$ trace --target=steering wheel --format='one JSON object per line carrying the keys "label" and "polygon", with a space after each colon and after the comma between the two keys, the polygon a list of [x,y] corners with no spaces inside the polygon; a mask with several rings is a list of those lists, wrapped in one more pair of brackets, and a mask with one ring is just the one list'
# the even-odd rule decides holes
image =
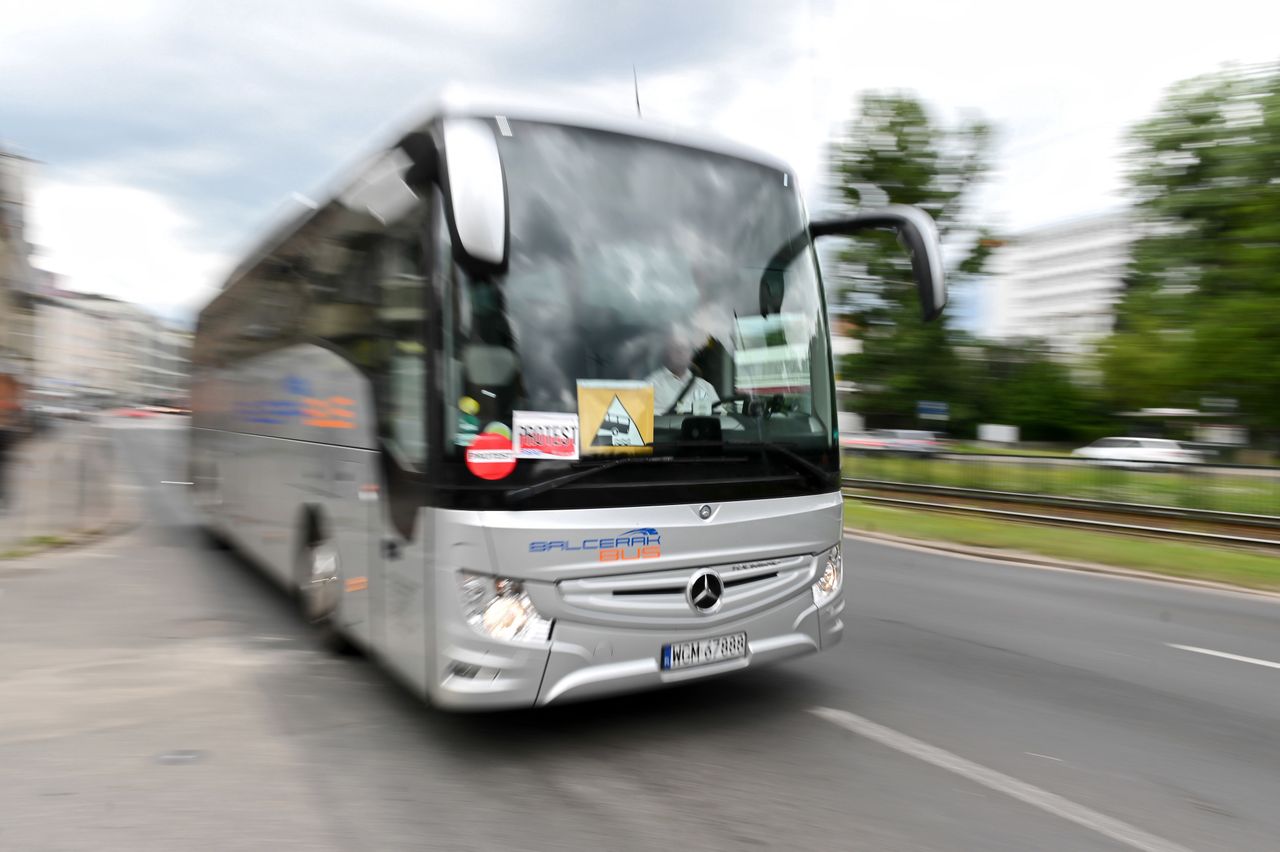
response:
{"label": "steering wheel", "polygon": [[753,401],[758,401],[754,395],[747,393],[735,393],[721,397],[714,407],[719,406],[722,410],[726,410],[725,406],[732,403],[741,403],[741,408],[739,413],[750,414],[749,407]]}

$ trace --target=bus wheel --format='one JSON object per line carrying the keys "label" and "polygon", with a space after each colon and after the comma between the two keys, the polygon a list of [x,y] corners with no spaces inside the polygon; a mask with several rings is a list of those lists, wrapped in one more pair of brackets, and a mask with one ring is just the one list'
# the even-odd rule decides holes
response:
{"label": "bus wheel", "polygon": [[213,550],[225,551],[230,549],[229,543],[223,535],[210,525],[206,524],[199,527],[199,533],[205,545],[209,548]]}
{"label": "bus wheel", "polygon": [[229,543],[212,522],[211,516],[219,510],[222,503],[220,481],[215,469],[212,473],[202,475],[195,473],[192,477],[193,485],[191,497],[196,516],[200,519],[199,526],[204,542],[214,550],[229,550]]}
{"label": "bus wheel", "polygon": [[322,645],[334,653],[344,653],[350,650],[350,646],[343,636],[334,619],[338,606],[341,588],[340,570],[337,549],[330,541],[309,535],[298,556],[297,576],[297,597],[302,614],[317,632]]}

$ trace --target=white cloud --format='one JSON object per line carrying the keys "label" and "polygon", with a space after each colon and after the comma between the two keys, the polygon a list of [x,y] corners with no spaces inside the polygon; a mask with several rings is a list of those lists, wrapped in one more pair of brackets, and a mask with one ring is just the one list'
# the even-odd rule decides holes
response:
{"label": "white cloud", "polygon": [[29,239],[38,247],[37,265],[62,276],[70,289],[102,294],[145,305],[173,318],[188,316],[214,294],[217,275],[225,270],[227,258],[190,247],[193,222],[164,198],[151,192],[109,183],[37,179],[31,193]]}
{"label": "white cloud", "polygon": [[[818,0],[709,4],[469,3],[426,6],[414,0],[387,0],[344,6],[308,2],[189,4],[47,0],[0,15],[0,68],[13,95],[0,103],[6,142],[46,163],[50,181],[32,199],[48,264],[66,273],[73,287],[106,292],[169,310],[202,302],[233,251],[255,242],[253,233],[291,189],[309,193],[378,128],[452,77],[488,93],[544,96],[590,109],[627,114],[632,112],[631,65],[638,67],[645,118],[713,130],[792,162],[812,210],[821,207],[827,141],[848,117],[858,92],[874,89],[913,90],[947,119],[975,111],[998,126],[997,170],[980,197],[983,220],[1015,229],[1111,207],[1122,198],[1120,150],[1125,129],[1152,112],[1165,86],[1228,62],[1274,59],[1280,5],[1220,0],[1208,14],[1202,4],[1087,2],[1057,9],[1023,2],[871,4]],[[102,179],[68,179],[85,172]]]}
{"label": "white cloud", "polygon": [[1060,7],[1008,2],[917,4],[819,4],[812,35],[824,72],[814,83],[823,87],[827,114],[837,122],[849,110],[858,90],[911,89],[947,118],[972,110],[994,123],[998,132],[997,171],[983,197],[983,214],[1016,229],[1106,209],[1120,202],[1123,188],[1121,154],[1128,129],[1154,112],[1165,89],[1180,79],[1215,71],[1225,62],[1258,62],[1276,59],[1275,32],[1280,30],[1280,6],[1241,0],[1220,0],[1211,8],[1187,1],[1160,4],[1085,2]]}

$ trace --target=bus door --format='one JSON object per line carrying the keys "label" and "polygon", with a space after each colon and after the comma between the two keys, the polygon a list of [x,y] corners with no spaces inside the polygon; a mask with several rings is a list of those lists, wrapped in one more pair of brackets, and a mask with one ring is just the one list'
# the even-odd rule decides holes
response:
{"label": "bus door", "polygon": [[341,581],[343,585],[341,620],[344,629],[362,644],[368,645],[373,638],[371,634],[373,621],[371,589],[379,588],[381,563],[378,551],[378,532],[375,501],[369,499],[369,483],[374,482],[368,469],[373,466],[368,458],[335,460],[332,470],[332,492],[335,498],[332,510],[333,532],[342,562]]}

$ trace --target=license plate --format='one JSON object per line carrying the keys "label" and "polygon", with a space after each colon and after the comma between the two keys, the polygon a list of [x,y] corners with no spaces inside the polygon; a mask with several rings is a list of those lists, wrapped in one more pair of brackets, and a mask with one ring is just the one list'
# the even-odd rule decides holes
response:
{"label": "license plate", "polygon": [[718,637],[666,644],[662,648],[662,670],[672,670],[744,657],[747,649],[746,633],[737,633]]}

